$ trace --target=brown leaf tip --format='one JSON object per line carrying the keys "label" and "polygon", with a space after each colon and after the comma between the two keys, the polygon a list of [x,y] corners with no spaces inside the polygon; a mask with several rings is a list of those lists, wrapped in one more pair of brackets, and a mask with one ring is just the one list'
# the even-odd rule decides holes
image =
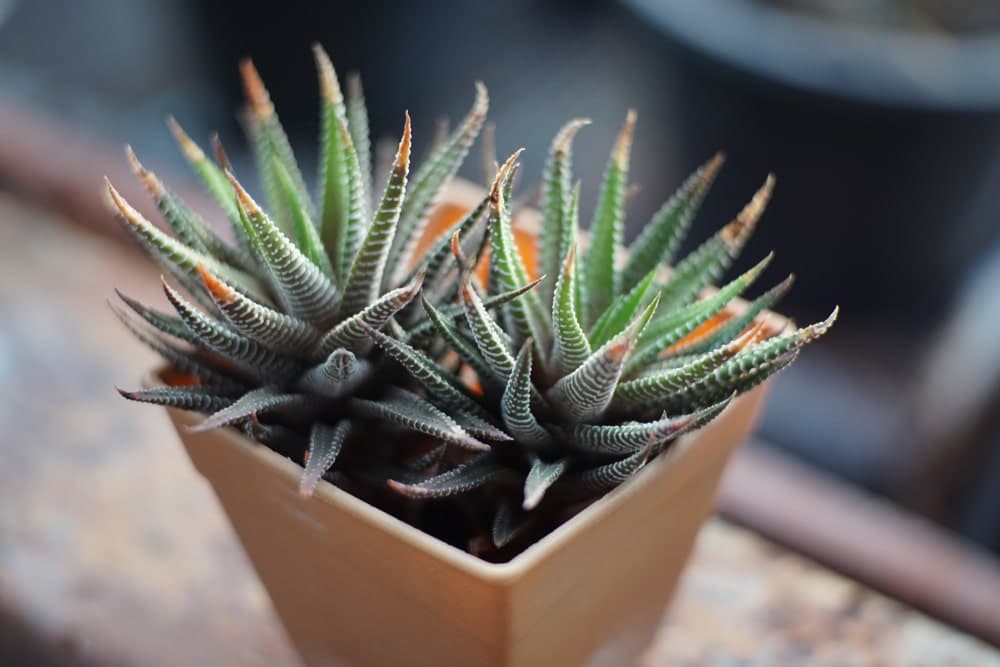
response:
{"label": "brown leaf tip", "polygon": [[145,221],[139,212],[128,203],[113,186],[107,176],[105,176],[105,184],[112,201],[126,222],[134,226],[138,227]]}
{"label": "brown leaf tip", "polygon": [[204,154],[201,149],[190,137],[183,129],[173,116],[168,116],[166,121],[169,129],[187,159],[192,162],[197,162],[205,158]]}
{"label": "brown leaf tip", "polygon": [[502,200],[502,190],[507,181],[512,177],[516,162],[519,157],[524,150],[523,147],[516,150],[505,162],[499,169],[491,187],[489,200],[492,207],[497,208]]}
{"label": "brown leaf tip", "polygon": [[240,207],[245,211],[248,216],[259,216],[263,214],[262,210],[238,181],[230,170],[226,170],[225,173],[234,189]]}
{"label": "brown leaf tip", "polygon": [[721,238],[730,248],[734,252],[740,250],[752,232],[765,209],[772,195],[775,182],[774,174],[769,174],[765,182],[734,220],[721,230]]}
{"label": "brown leaf tip", "polygon": [[232,169],[230,161],[219,136],[218,133],[213,133],[210,140],[217,165],[224,170],[230,170]]}
{"label": "brown leaf tip", "polygon": [[553,140],[552,147],[553,152],[567,154],[571,151],[572,140],[581,128],[591,124],[591,119],[587,118],[576,118],[567,122],[559,131]]}
{"label": "brown leaf tip", "polygon": [[394,165],[394,169],[404,171],[408,169],[411,149],[411,119],[407,110],[404,114],[404,126],[402,136],[397,151]]}
{"label": "brown leaf tip", "polygon": [[254,116],[259,120],[264,120],[274,116],[274,108],[267,90],[256,68],[251,59],[245,58],[240,62],[239,67],[246,97]]}
{"label": "brown leaf tip", "polygon": [[213,298],[218,302],[224,305],[236,300],[237,296],[237,292],[224,282],[207,270],[204,265],[199,263],[196,268],[203,283]]}
{"label": "brown leaf tip", "polygon": [[634,135],[634,131],[637,118],[637,112],[633,109],[629,109],[627,113],[625,122],[618,136],[613,153],[614,160],[618,169],[623,171],[627,169]]}
{"label": "brown leaf tip", "polygon": [[314,43],[312,47],[317,68],[319,74],[320,90],[322,98],[328,102],[339,106],[343,101],[343,96],[335,70],[327,53],[319,43]]}
{"label": "brown leaf tip", "polygon": [[130,145],[126,145],[125,150],[132,171],[143,184],[153,197],[157,199],[162,198],[165,194],[165,188],[153,172],[146,169],[139,161]]}

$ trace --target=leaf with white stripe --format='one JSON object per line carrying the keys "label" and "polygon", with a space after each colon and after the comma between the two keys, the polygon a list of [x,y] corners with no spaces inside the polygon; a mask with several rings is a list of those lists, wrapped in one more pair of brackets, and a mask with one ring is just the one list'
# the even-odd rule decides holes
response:
{"label": "leaf with white stripe", "polygon": [[377,299],[358,313],[344,320],[324,336],[317,347],[324,354],[337,347],[345,347],[362,354],[370,350],[371,342],[369,335],[369,329],[380,330],[400,311],[412,302],[421,289],[423,274],[417,274],[410,283],[390,291]]}
{"label": "leaf with white stripe", "polygon": [[484,453],[469,460],[461,465],[417,483],[405,483],[395,480],[388,480],[389,488],[407,497],[422,499],[444,498],[467,493],[497,479],[513,477],[513,471],[497,462],[491,454]]}
{"label": "leaf with white stripe", "polygon": [[241,219],[248,236],[270,272],[278,297],[290,315],[306,321],[320,329],[324,329],[336,322],[337,292],[333,284],[269,218],[234,177],[226,172],[236,193]]}
{"label": "leaf with white stripe", "polygon": [[596,351],[574,372],[562,378],[548,390],[545,397],[568,417],[578,422],[593,421],[601,417],[611,401],[628,358],[643,328],[647,324],[658,304],[658,299],[654,301],[620,334]]}
{"label": "leaf with white stripe", "polygon": [[339,349],[331,352],[325,361],[310,369],[304,373],[297,383],[301,389],[330,398],[339,398],[350,394],[356,390],[360,385],[371,377],[372,371],[370,362],[365,359],[358,359],[351,351],[344,349]]}
{"label": "leaf with white stripe", "polygon": [[529,339],[522,347],[517,357],[516,362],[507,382],[501,401],[501,415],[509,433],[521,444],[533,449],[543,448],[551,444],[552,438],[548,431],[539,424],[532,411],[532,388],[531,368],[532,364],[531,343]]}
{"label": "leaf with white stripe", "polygon": [[360,414],[367,417],[387,421],[408,429],[431,436],[465,449],[476,451],[485,451],[490,449],[489,445],[477,439],[463,429],[449,416],[427,401],[410,392],[391,386],[382,399],[375,401],[366,399],[356,398],[351,401],[352,407]]}
{"label": "leaf with white stripe", "polygon": [[569,459],[564,458],[551,462],[547,462],[535,456],[525,481],[522,508],[527,511],[533,510],[542,500],[546,491],[567,471]]}
{"label": "leaf with white stripe", "polygon": [[391,175],[386,187],[378,210],[352,266],[346,283],[341,311],[342,316],[350,316],[359,312],[377,298],[382,288],[382,279],[397,226],[406,191],[410,157],[411,137],[410,116],[406,113],[403,134],[396,155]]}
{"label": "leaf with white stripe", "polygon": [[230,405],[215,412],[198,424],[189,427],[189,432],[198,433],[207,431],[241,421],[253,415],[257,415],[283,408],[306,405],[309,401],[309,397],[302,394],[281,392],[277,387],[269,386],[263,386],[248,392]]}
{"label": "leaf with white stripe", "polygon": [[310,433],[308,456],[299,485],[299,492],[302,497],[308,497],[312,495],[323,476],[328,472],[335,462],[351,429],[351,422],[347,419],[343,419],[334,426],[321,423],[317,423],[312,426]]}

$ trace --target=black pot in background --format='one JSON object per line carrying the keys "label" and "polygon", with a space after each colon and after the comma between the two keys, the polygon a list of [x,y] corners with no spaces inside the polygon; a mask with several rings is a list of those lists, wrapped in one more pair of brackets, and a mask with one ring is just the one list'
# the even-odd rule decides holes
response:
{"label": "black pot in background", "polygon": [[726,213],[712,207],[741,199],[771,170],[779,176],[776,197],[748,252],[753,257],[778,247],[777,268],[802,272],[801,286],[790,294],[786,308],[800,316],[820,317],[834,303],[840,303],[850,320],[929,324],[941,317],[964,272],[997,237],[1000,198],[1000,172],[993,163],[1000,143],[1000,36],[974,37],[923,35],[840,26],[744,0],[628,0],[639,16],[661,31],[672,57],[663,72],[671,87],[675,149],[682,163],[694,163],[724,146],[729,156],[726,172],[706,204],[704,219],[717,220]]}

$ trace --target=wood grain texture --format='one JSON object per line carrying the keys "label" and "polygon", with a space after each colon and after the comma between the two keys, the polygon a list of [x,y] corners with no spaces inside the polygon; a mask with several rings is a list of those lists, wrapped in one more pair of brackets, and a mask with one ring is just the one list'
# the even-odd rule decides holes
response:
{"label": "wood grain texture", "polygon": [[[6,615],[16,614],[41,641],[72,657],[97,663],[165,667],[180,664],[299,665],[264,593],[211,492],[189,464],[162,410],[125,403],[113,390],[113,383],[132,388],[156,360],[120,328],[104,305],[113,285],[160,304],[156,270],[122,246],[0,193],[0,410],[3,500],[0,504],[0,603]],[[981,643],[768,542],[753,533],[713,520],[701,535],[677,595],[644,665],[881,665],[1000,665],[998,654]]]}

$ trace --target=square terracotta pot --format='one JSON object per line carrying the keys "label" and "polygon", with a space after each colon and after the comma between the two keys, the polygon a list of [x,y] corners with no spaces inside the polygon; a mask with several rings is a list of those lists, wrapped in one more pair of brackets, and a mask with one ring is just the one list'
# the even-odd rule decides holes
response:
{"label": "square terracotta pot", "polygon": [[[298,495],[301,466],[229,428],[194,435],[186,429],[201,416],[176,410],[168,410],[194,466],[211,484],[268,593],[290,637],[307,665],[528,667],[532,666],[605,665],[616,667],[633,664],[651,641],[702,524],[711,512],[718,484],[731,452],[750,431],[762,406],[766,383],[736,400],[711,424],[683,438],[625,484],[594,503],[507,563],[488,563],[432,537],[322,480],[310,499]],[[440,230],[476,202],[482,191],[466,183],[456,185],[430,226]],[[530,214],[517,219],[519,237],[531,238],[535,221]],[[788,326],[788,321],[769,313],[763,315],[775,331]]]}
{"label": "square terracotta pot", "polygon": [[290,637],[307,665],[411,666],[476,666],[631,665],[650,643],[702,523],[711,512],[721,474],[733,449],[748,434],[760,409],[766,385],[738,398],[720,417],[641,469],[634,478],[580,513],[506,564],[488,563],[436,539],[323,481],[310,499],[297,493],[301,466],[229,428],[194,435],[185,428],[201,419],[198,414],[168,410],[194,466],[211,484],[268,593]]}

